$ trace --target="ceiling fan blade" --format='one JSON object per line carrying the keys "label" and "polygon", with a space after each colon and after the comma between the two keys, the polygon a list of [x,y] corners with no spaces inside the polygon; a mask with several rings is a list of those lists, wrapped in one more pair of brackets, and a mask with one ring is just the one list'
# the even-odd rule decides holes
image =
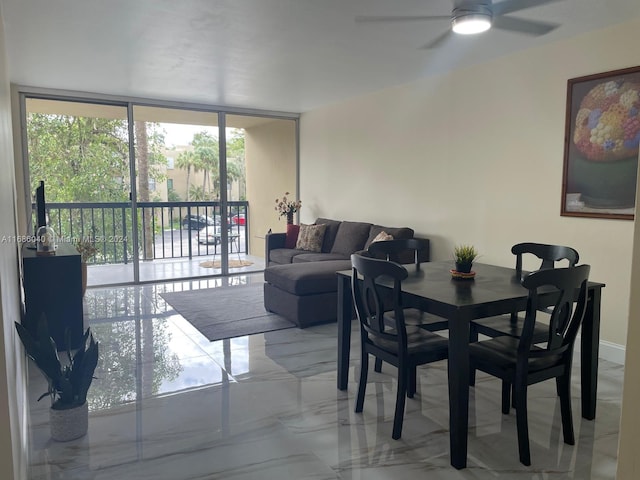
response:
{"label": "ceiling fan blade", "polygon": [[356,16],[355,21],[360,23],[369,22],[408,22],[417,21],[440,20],[450,20],[451,17],[449,15],[445,16]]}
{"label": "ceiling fan blade", "polygon": [[522,10],[558,2],[563,0],[507,0],[497,3],[493,3],[492,7],[494,18],[503,15]]}
{"label": "ceiling fan blade", "polygon": [[448,39],[452,36],[452,32],[450,29],[445,32],[437,37],[433,40],[426,44],[420,47],[420,49],[432,49],[436,48],[442,44]]}
{"label": "ceiling fan blade", "polygon": [[551,23],[508,17],[498,17],[493,19],[492,26],[501,29],[534,36],[540,36],[548,33],[559,27],[559,25]]}

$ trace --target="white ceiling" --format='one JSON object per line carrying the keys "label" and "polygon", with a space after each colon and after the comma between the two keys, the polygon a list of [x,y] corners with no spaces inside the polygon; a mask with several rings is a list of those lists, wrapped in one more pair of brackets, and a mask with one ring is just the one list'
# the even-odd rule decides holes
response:
{"label": "white ceiling", "polygon": [[166,100],[294,112],[301,112],[358,95],[458,68],[640,17],[640,2],[636,0],[566,0],[521,11],[512,15],[520,18],[551,21],[562,25],[545,36],[535,38],[494,29],[475,37],[456,36],[436,50],[419,49],[449,28],[447,20],[380,24],[355,23],[354,18],[360,15],[448,15],[453,7],[449,0],[0,0],[8,53],[10,81],[22,85]]}

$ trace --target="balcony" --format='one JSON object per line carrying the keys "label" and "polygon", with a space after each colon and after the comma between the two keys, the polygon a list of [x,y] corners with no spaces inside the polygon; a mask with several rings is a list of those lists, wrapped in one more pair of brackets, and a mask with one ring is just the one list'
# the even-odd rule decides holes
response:
{"label": "balcony", "polygon": [[158,281],[171,279],[205,277],[222,273],[223,237],[227,240],[229,274],[262,270],[264,263],[263,259],[249,254],[249,204],[244,201],[228,202],[226,221],[227,233],[223,234],[223,221],[220,202],[203,201],[193,202],[139,202],[136,209],[135,222],[130,202],[46,203],[48,223],[55,231],[61,241],[75,241],[79,239],[93,239],[99,252],[87,262],[89,266],[88,286],[127,283],[134,281],[133,270],[137,259],[140,281]]}

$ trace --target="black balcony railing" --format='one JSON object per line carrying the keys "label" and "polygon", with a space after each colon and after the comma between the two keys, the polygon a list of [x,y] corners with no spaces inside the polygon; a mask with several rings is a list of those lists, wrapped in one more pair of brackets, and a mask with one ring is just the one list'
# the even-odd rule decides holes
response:
{"label": "black balcony railing", "polygon": [[[138,238],[138,259],[145,260],[200,257],[220,253],[223,223],[220,202],[199,201],[195,202],[138,202],[136,219]],[[47,203],[46,208],[48,223],[55,231],[61,241],[71,242],[81,239],[92,239],[95,243],[99,253],[88,263],[100,264],[129,263],[134,257],[133,220],[131,204],[127,202]],[[248,253],[248,202],[236,201],[227,203],[227,236],[230,253]],[[33,223],[35,227],[35,203],[33,207]],[[206,227],[205,232],[199,233]]]}

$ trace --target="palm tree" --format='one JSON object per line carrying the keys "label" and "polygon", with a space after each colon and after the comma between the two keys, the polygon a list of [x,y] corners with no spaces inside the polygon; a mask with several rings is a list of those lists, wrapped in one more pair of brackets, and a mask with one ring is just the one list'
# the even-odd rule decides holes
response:
{"label": "palm tree", "polygon": [[[138,199],[143,202],[147,202],[150,200],[149,183],[149,154],[148,135],[146,122],[140,121],[134,122],[136,146],[136,152],[138,167]],[[154,236],[151,226],[152,220],[151,209],[143,209],[143,220],[144,230],[142,238],[144,239],[144,259],[149,260],[153,259],[153,248]]]}
{"label": "palm tree", "polygon": [[[240,182],[244,179],[245,175],[244,167],[235,159],[231,159],[231,160],[227,162],[227,179],[228,183],[236,182]],[[244,194],[243,193],[241,188],[240,195]]]}
{"label": "palm tree", "polygon": [[208,132],[204,131],[195,134],[192,144],[194,148],[194,151],[199,160],[198,163],[203,172],[203,182],[202,186],[203,192],[206,192],[207,180],[211,178],[211,174],[217,175],[219,168],[219,145],[217,139]]}
{"label": "palm tree", "polygon": [[197,157],[193,151],[182,151],[176,159],[176,167],[186,170],[187,174],[186,181],[186,201],[189,201],[190,179],[191,170],[193,166],[197,163]]}
{"label": "palm tree", "polygon": [[206,200],[206,197],[205,192],[201,186],[193,185],[191,187],[189,192],[191,197],[193,201],[202,201]]}

